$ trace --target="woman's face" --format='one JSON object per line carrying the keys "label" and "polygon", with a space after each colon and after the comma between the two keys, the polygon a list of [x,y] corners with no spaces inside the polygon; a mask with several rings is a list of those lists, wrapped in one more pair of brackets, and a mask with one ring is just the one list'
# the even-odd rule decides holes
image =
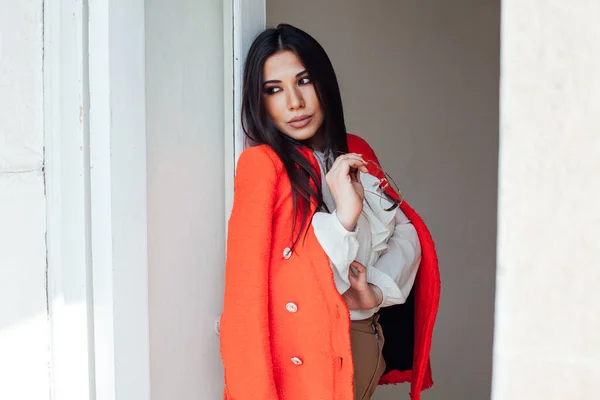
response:
{"label": "woman's face", "polygon": [[299,57],[293,51],[279,51],[267,59],[264,66],[263,98],[267,113],[271,121],[283,134],[297,140],[309,140],[313,145],[322,140],[316,136],[324,120],[323,112],[313,83]]}

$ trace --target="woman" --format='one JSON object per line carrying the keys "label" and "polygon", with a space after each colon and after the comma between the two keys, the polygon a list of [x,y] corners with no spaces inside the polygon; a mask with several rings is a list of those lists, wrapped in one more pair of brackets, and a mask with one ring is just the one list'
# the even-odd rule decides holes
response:
{"label": "woman", "polygon": [[249,52],[244,72],[242,115],[243,130],[254,146],[242,152],[236,169],[234,202],[229,224],[224,308],[220,324],[221,350],[225,373],[225,400],[368,400],[379,383],[412,382],[412,399],[420,399],[420,391],[432,385],[429,358],[432,331],[439,299],[439,276],[434,246],[428,231],[420,218],[401,198],[391,181],[383,172],[373,151],[363,139],[346,133],[340,93],[333,67],[323,48],[307,33],[285,24],[259,34]]}

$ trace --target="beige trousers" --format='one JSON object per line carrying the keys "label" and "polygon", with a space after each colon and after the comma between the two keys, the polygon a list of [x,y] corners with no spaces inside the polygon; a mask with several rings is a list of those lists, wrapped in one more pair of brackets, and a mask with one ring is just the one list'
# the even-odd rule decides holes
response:
{"label": "beige trousers", "polygon": [[384,336],[380,324],[378,323],[379,315],[375,314],[373,317],[365,320],[351,321],[351,339],[354,367],[354,384],[355,400],[370,400],[377,386],[379,380],[385,371],[386,365],[382,355],[382,350],[384,343]]}

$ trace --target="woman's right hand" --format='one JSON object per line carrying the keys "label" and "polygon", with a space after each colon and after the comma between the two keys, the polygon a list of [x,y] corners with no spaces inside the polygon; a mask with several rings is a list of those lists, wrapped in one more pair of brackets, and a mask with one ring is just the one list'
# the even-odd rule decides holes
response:
{"label": "woman's right hand", "polygon": [[337,157],[326,177],[326,181],[332,195],[336,204],[336,213],[339,220],[345,228],[349,231],[353,230],[362,211],[364,198],[364,190],[358,176],[358,171],[368,172],[365,161],[360,154],[352,153],[348,153]]}

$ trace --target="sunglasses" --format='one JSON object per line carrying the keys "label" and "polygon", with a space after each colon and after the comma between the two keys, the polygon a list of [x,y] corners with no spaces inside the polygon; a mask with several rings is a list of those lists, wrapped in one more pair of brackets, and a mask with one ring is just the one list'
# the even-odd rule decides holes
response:
{"label": "sunglasses", "polygon": [[[369,173],[377,178],[379,182],[375,191],[365,189],[365,191],[375,195],[379,198],[379,206],[386,211],[392,211],[399,207],[403,200],[403,193],[389,174],[387,174],[379,164],[370,160],[366,160]],[[357,179],[358,170],[353,171]],[[347,154],[342,152],[336,152],[337,155]]]}

